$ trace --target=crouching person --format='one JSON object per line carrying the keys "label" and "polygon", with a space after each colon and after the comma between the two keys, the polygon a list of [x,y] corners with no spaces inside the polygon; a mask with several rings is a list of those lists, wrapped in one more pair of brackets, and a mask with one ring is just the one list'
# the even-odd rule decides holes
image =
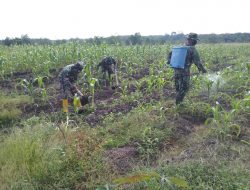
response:
{"label": "crouching person", "polygon": [[69,102],[73,102],[74,96],[76,96],[80,97],[81,106],[83,106],[91,102],[91,96],[84,96],[81,92],[76,86],[75,83],[77,80],[79,73],[83,70],[84,66],[84,63],[82,62],[77,62],[76,64],[72,64],[65,66],[62,70],[59,75],[60,89],[61,93],[61,97],[63,100],[63,106],[64,112],[68,112],[68,108],[66,108],[68,104],[68,100]]}
{"label": "crouching person", "polygon": [[111,57],[105,57],[98,65],[98,69],[101,68],[102,77],[101,78],[102,84],[105,86],[110,86],[112,83],[112,89],[114,86],[113,81],[114,83],[114,78],[113,74],[114,76],[115,74],[116,86],[118,86],[117,69],[117,63],[115,59]]}

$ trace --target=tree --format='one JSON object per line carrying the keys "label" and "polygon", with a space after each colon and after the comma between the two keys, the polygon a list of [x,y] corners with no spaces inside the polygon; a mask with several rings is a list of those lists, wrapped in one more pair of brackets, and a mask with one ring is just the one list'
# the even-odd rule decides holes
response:
{"label": "tree", "polygon": [[21,37],[21,43],[24,44],[31,44],[31,40],[28,36],[27,34],[23,35]]}
{"label": "tree", "polygon": [[135,34],[130,36],[129,38],[129,42],[130,41],[132,45],[141,44],[142,44],[142,38],[140,33],[135,33]]}
{"label": "tree", "polygon": [[9,46],[12,44],[12,40],[8,37],[7,36],[3,42],[4,45]]}

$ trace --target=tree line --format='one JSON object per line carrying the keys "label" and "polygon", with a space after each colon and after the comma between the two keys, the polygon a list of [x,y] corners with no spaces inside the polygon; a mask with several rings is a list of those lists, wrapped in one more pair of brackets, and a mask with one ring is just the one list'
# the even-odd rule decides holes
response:
{"label": "tree line", "polygon": [[[51,44],[60,44],[77,41],[78,42],[83,42],[95,44],[103,44],[101,43],[114,44],[134,45],[139,44],[154,44],[177,43],[182,43],[186,36],[186,34],[173,32],[170,34],[160,35],[142,36],[139,32],[132,35],[122,36],[112,36],[104,38],[105,37],[96,37],[87,39],[71,38],[73,39],[52,40],[45,38],[41,38],[37,39],[31,38],[27,35],[23,35],[19,38],[11,38],[7,37],[3,40],[0,40],[0,43],[7,46],[15,45],[36,44],[44,45]],[[199,34],[199,38],[202,43],[246,43],[250,42],[250,33],[235,33],[231,34],[227,33],[225,34]]]}

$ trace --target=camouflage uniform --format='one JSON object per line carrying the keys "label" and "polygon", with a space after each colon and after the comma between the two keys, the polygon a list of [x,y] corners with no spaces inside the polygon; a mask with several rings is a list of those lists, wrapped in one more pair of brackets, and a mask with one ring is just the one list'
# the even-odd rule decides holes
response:
{"label": "camouflage uniform", "polygon": [[[60,73],[59,76],[60,87],[62,96],[64,96],[61,98],[72,98],[76,92],[76,88],[74,84],[77,80],[78,75],[80,71],[81,71],[83,67],[82,65],[78,67],[77,68],[77,64],[70,64],[72,65],[68,65],[65,67],[63,69]],[[83,64],[82,62],[81,64]]]}
{"label": "camouflage uniform", "polygon": [[106,83],[106,77],[108,73],[108,80],[111,81],[111,76],[114,72],[115,68],[116,68],[117,64],[114,58],[110,57],[106,57],[98,64],[98,68],[101,67],[102,71],[102,77],[101,77]]}
{"label": "camouflage uniform", "polygon": [[[198,70],[204,73],[206,72],[206,71],[201,62],[200,59],[199,53],[197,51],[194,45],[186,44],[189,47],[187,52],[184,69],[174,68],[174,74],[176,93],[176,104],[178,104],[182,102],[185,96],[189,89],[190,73],[190,69],[193,62],[196,66],[197,66]],[[189,39],[198,41],[197,34],[193,33],[190,33],[187,38],[187,40]],[[172,52],[170,52],[168,56],[168,64],[170,64],[170,63]]]}

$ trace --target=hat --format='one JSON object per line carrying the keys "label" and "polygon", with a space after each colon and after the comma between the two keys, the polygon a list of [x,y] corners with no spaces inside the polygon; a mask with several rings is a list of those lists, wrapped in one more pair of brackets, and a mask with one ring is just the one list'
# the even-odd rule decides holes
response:
{"label": "hat", "polygon": [[188,39],[197,40],[195,41],[199,40],[198,35],[195,33],[190,33],[185,37]]}
{"label": "hat", "polygon": [[84,62],[80,61],[78,61],[75,65],[77,69],[82,70],[84,66]]}

